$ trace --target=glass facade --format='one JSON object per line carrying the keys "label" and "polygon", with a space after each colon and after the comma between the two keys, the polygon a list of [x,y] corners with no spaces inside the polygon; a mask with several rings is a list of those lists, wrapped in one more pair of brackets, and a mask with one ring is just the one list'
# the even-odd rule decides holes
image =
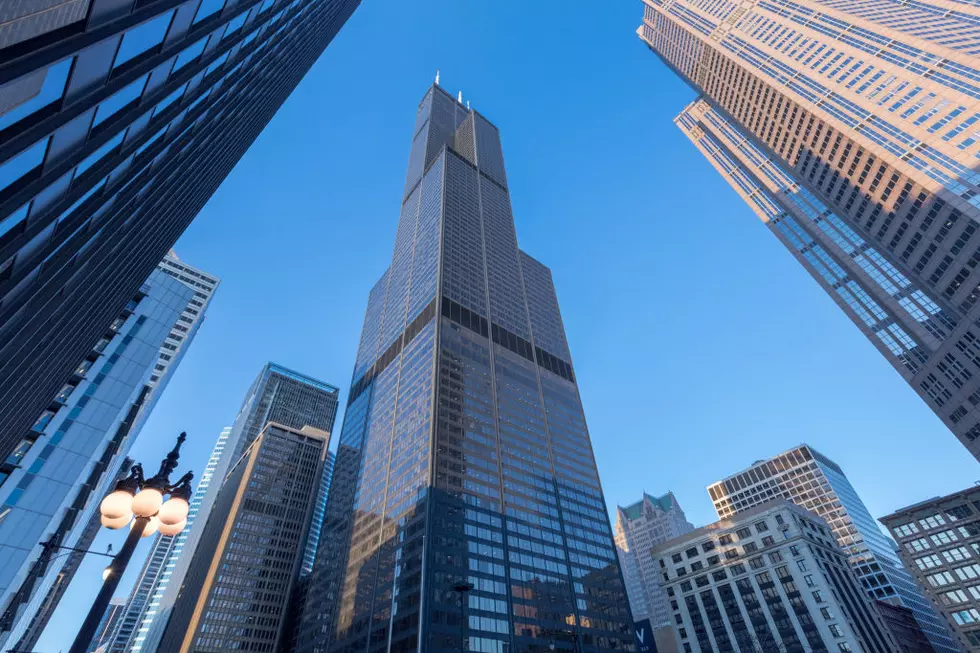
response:
{"label": "glass facade", "polygon": [[170,248],[359,4],[358,0],[170,0],[130,2],[115,0],[39,0],[24,2],[0,2],[0,379],[1,459],[9,455],[80,361]]}
{"label": "glass facade", "polygon": [[957,649],[947,628],[896,553],[895,543],[883,533],[839,466],[808,446],[804,445],[759,463],[707,488],[720,518],[730,517],[752,507],[780,498],[786,499],[810,511],[826,520],[862,585],[871,598],[909,608],[937,653],[954,653]]}
{"label": "glass facade", "polygon": [[753,0],[749,3],[645,0],[644,20],[637,34],[702,95],[675,119],[679,127],[905,379],[974,455],[980,457],[980,293],[980,243],[973,240],[980,216],[980,114],[976,111],[980,89],[975,45],[976,17],[967,6],[961,10],[928,0],[905,6],[886,0]]}
{"label": "glass facade", "polygon": [[[125,650],[129,652],[155,651],[176,601],[185,576],[198,550],[204,522],[208,519],[221,487],[221,481],[268,423],[272,422],[297,429],[309,426],[330,433],[334,425],[338,404],[338,388],[275,363],[270,362],[263,367],[251,386],[232,427],[222,432],[207,465],[205,476],[199,484],[191,503],[188,525],[182,533],[176,536],[158,577],[153,580],[146,609],[142,611],[136,632]],[[192,529],[191,522],[196,518],[200,527]]]}
{"label": "glass facade", "polygon": [[[633,642],[629,607],[549,269],[518,249],[498,128],[433,85],[419,106],[391,265],[371,291],[308,600],[299,628],[298,651],[335,652],[479,651],[520,653],[544,650],[599,651],[631,649]],[[473,585],[467,593],[453,589],[462,582]]]}
{"label": "glass facade", "polygon": [[[65,582],[67,557],[52,554],[38,544],[43,540],[70,547],[82,538],[91,515],[96,514],[99,494],[112,483],[115,470],[131,446],[159,398],[157,383],[166,383],[196,332],[196,324],[188,328],[175,350],[164,349],[173,330],[184,324],[181,319],[194,301],[195,290],[164,272],[162,262],[119,316],[109,326],[91,352],[78,364],[72,377],[51,401],[32,429],[0,467],[0,558],[0,605],[4,611],[0,623],[0,643],[19,642],[18,648],[28,647],[40,633],[34,624],[46,622],[57,603],[45,599],[52,588]],[[173,361],[153,382],[157,364],[164,350]]]}

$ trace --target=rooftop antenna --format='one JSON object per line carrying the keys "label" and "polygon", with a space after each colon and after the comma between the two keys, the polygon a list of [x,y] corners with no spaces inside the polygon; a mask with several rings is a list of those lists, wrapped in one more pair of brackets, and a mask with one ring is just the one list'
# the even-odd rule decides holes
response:
{"label": "rooftop antenna", "polygon": [[435,85],[438,86],[440,82],[440,71],[438,68],[435,77]]}
{"label": "rooftop antenna", "polygon": [[466,106],[469,111],[471,109],[470,105],[470,101],[468,99],[466,102]]}
{"label": "rooftop antenna", "polygon": [[458,94],[457,98],[457,102],[461,104],[463,99],[462,96],[462,91],[459,91]]}

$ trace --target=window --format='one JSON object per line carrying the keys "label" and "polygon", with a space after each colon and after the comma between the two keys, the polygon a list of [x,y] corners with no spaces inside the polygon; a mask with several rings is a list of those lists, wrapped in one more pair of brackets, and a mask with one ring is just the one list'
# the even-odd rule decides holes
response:
{"label": "window", "polygon": [[774,543],[774,538],[771,536],[766,536],[762,538],[762,545],[767,547],[768,546],[772,546]]}
{"label": "window", "polygon": [[98,106],[93,124],[93,128],[97,126],[127,106],[132,102],[139,99],[141,95],[148,77],[148,75],[144,75],[105,100]]}
{"label": "window", "polygon": [[804,576],[804,580],[807,587],[813,587],[815,586],[815,582],[812,575],[808,574]]}
{"label": "window", "polygon": [[968,518],[973,514],[968,505],[964,504],[952,507],[945,510],[946,515],[950,521],[955,521]]}
{"label": "window", "polygon": [[807,571],[807,567],[806,562],[805,560],[798,560],[797,562],[797,566],[800,571]]}
{"label": "window", "polygon": [[783,525],[784,523],[784,519],[782,515],[778,514],[776,515],[775,516],[775,520],[778,526],[779,525]]}
{"label": "window", "polygon": [[895,528],[895,532],[898,536],[903,537],[907,537],[918,532],[919,531],[918,526],[913,522],[901,525]]}
{"label": "window", "polygon": [[730,545],[733,541],[733,537],[729,534],[723,534],[719,539],[719,544],[724,545]]}
{"label": "window", "polygon": [[852,653],[853,650],[849,644],[845,641],[843,642],[839,642],[838,645],[839,651],[842,653]]}
{"label": "window", "polygon": [[681,563],[683,559],[681,554],[677,553],[672,555],[672,561],[675,563]]}
{"label": "window", "polygon": [[717,547],[713,541],[709,540],[702,544],[702,551],[706,553],[712,551]]}
{"label": "window", "polygon": [[919,520],[919,524],[923,529],[928,530],[945,524],[946,520],[940,514],[936,514]]}
{"label": "window", "polygon": [[707,557],[707,563],[709,566],[719,564],[720,560],[719,556],[715,555],[714,555]]}
{"label": "window", "polygon": [[131,29],[125,33],[120,44],[113,66],[117,67],[143,53],[162,44],[175,10],[170,10],[149,21]]}
{"label": "window", "polygon": [[799,549],[800,548],[796,545],[791,545],[790,548],[791,554],[795,557],[797,557],[801,555]]}
{"label": "window", "polygon": [[934,587],[941,587],[953,583],[954,579],[951,573],[947,571],[944,571],[926,576],[927,582]]}
{"label": "window", "polygon": [[76,178],[87,170],[93,165],[118,146],[122,142],[125,131],[120,131],[117,135],[108,141],[92,154],[87,157],[77,166],[76,173]]}
{"label": "window", "polygon": [[748,542],[744,544],[744,549],[745,553],[750,553],[755,552],[758,548],[757,544],[753,542]]}
{"label": "window", "polygon": [[712,578],[716,581],[723,581],[727,579],[726,571],[722,570],[719,570],[712,573]]}
{"label": "window", "polygon": [[947,562],[955,562],[963,560],[971,556],[968,548],[964,546],[960,546],[943,552],[943,556]]}
{"label": "window", "polygon": [[703,575],[695,578],[695,584],[699,587],[704,587],[709,585],[710,581],[706,575]]}
{"label": "window", "polygon": [[734,575],[741,575],[746,573],[746,570],[743,564],[737,563],[730,566],[729,568],[730,572]]}
{"label": "window", "polygon": [[765,562],[761,556],[750,559],[749,564],[752,569],[759,569],[765,566]]}
{"label": "window", "polygon": [[757,533],[761,533],[765,532],[769,530],[768,524],[764,521],[760,521],[754,525]]}
{"label": "window", "polygon": [[43,163],[47,148],[49,138],[45,138],[4,163],[0,164],[0,193],[4,190]]}
{"label": "window", "polygon": [[178,56],[173,68],[171,74],[175,73],[198,57],[204,49],[207,39],[203,38],[184,49]]}
{"label": "window", "polygon": [[780,551],[774,551],[768,554],[771,562],[775,564],[783,561]]}
{"label": "window", "polygon": [[913,553],[921,552],[930,548],[929,541],[925,538],[919,538],[904,543],[907,550]]}
{"label": "window", "polygon": [[195,24],[208,17],[214,14],[223,8],[224,4],[224,0],[203,0],[196,14],[193,22]]}
{"label": "window", "polygon": [[692,590],[692,585],[690,581],[683,581],[680,585],[682,591],[684,592],[688,592]]}
{"label": "window", "polygon": [[837,624],[828,624],[828,628],[834,637],[844,637],[842,632]]}
{"label": "window", "polygon": [[699,555],[698,549],[695,547],[693,547],[686,550],[685,554],[689,560],[690,559],[696,557]]}
{"label": "window", "polygon": [[935,546],[941,546],[956,540],[957,538],[953,530],[946,530],[933,534],[930,538]]}
{"label": "window", "polygon": [[694,572],[701,570],[703,567],[703,563],[699,561],[696,561],[691,563],[691,571]]}
{"label": "window", "polygon": [[971,624],[980,621],[980,611],[974,608],[960,611],[952,612],[951,615],[956,623],[959,625]]}
{"label": "window", "polygon": [[942,561],[937,553],[926,556],[914,560],[920,570],[925,570],[934,568],[942,565]]}
{"label": "window", "polygon": [[812,595],[816,603],[823,603],[824,601],[822,594],[820,590],[816,590],[812,592]]}
{"label": "window", "polygon": [[832,613],[830,612],[829,608],[825,607],[821,607],[820,610],[821,615],[825,620],[829,620],[833,619]]}
{"label": "window", "polygon": [[747,528],[742,528],[737,531],[737,534],[740,539],[744,539],[752,537],[751,531]]}
{"label": "window", "polygon": [[967,580],[980,578],[980,564],[973,564],[955,569],[956,575],[962,580]]}
{"label": "window", "polygon": [[40,109],[62,98],[73,59],[69,58],[52,65],[37,78],[32,77],[40,73],[31,73],[11,82],[6,88],[12,88],[35,89],[40,81],[40,90],[25,101],[0,115],[0,129],[3,129],[34,113]]}
{"label": "window", "polygon": [[739,553],[737,549],[730,549],[725,551],[725,555],[726,559],[734,559],[738,557]]}

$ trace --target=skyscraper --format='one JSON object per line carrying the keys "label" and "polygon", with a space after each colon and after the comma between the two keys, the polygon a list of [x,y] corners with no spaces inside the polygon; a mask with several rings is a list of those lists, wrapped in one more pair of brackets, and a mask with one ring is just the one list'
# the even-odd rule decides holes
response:
{"label": "skyscraper", "polygon": [[169,619],[158,650],[165,653],[216,651],[281,651],[288,605],[302,562],[304,548],[322,474],[322,468],[330,434],[315,428],[294,429],[270,421],[235,463],[219,489],[214,508],[201,531],[201,544],[193,555],[179,597]]}
{"label": "skyscraper", "polygon": [[628,604],[550,271],[518,248],[498,129],[482,116],[433,85],[419,104],[391,265],[370,293],[310,595],[298,638],[300,651],[325,651],[332,634],[331,651],[459,651],[464,637],[469,650],[522,653],[547,649],[605,651],[633,646]]}
{"label": "skyscraper", "polygon": [[108,327],[89,355],[77,361],[74,375],[50,401],[31,431],[0,466],[0,583],[0,644],[27,637],[17,648],[31,648],[27,641],[39,634],[32,624],[48,621],[36,611],[49,611],[58,603],[40,602],[52,587],[69,582],[76,566],[68,565],[69,559],[41,546],[40,541],[76,548],[92,515],[96,515],[102,488],[111,483],[119,461],[129,450],[197,332],[219,280],[196,270],[207,289],[197,288],[167,272],[172,262],[169,258],[162,261],[129,304]]}
{"label": "skyscraper", "polygon": [[701,95],[675,119],[679,127],[824,289],[972,453],[980,458],[980,292],[980,237],[974,240],[980,215],[979,69],[975,6],[926,0],[912,4],[875,0],[862,4],[835,0],[720,0],[647,0],[639,36]]}
{"label": "skyscraper", "polygon": [[668,493],[660,497],[654,497],[645,493],[641,500],[624,507],[618,506],[615,528],[615,537],[633,618],[636,622],[648,618],[653,629],[672,626],[673,620],[667,597],[660,585],[661,571],[650,553],[653,547],[694,530],[672,493]]}
{"label": "skyscraper", "polygon": [[358,5],[358,0],[171,0],[131,3],[108,0],[48,0],[42,2],[3,2],[0,12],[0,376],[1,460],[11,452],[62,385],[160,261]]}
{"label": "skyscraper", "polygon": [[[178,596],[190,563],[198,547],[203,525],[211,511],[223,480],[268,422],[273,422],[295,429],[310,426],[328,433],[332,431],[338,405],[338,388],[270,361],[263,367],[251,386],[229,433],[222,433],[209,461],[206,472],[193,497],[187,527],[173,542],[147,600],[147,607],[142,612],[139,625],[127,651],[155,651]],[[196,529],[189,526],[195,518],[199,525]]]}
{"label": "skyscraper", "polygon": [[826,521],[849,560],[856,575],[871,598],[892,603],[909,608],[937,653],[954,653],[958,650],[948,630],[897,555],[895,543],[882,533],[865,505],[838,465],[812,448],[804,444],[767,460],[759,461],[750,468],[709,486],[708,491],[719,517],[726,518],[758,505],[780,498],[786,499],[818,515]]}
{"label": "skyscraper", "polygon": [[675,639],[683,653],[800,653],[820,651],[826,653],[898,653],[898,649],[868,597],[863,596],[844,554],[823,520],[796,505],[782,500],[758,505],[655,547],[652,554],[656,559],[676,623]]}
{"label": "skyscraper", "polygon": [[90,645],[87,653],[108,653],[108,643],[112,640],[114,632],[118,626],[119,620],[123,612],[126,601],[120,598],[113,598],[110,602],[105,614],[99,624],[94,638]]}
{"label": "skyscraper", "polygon": [[956,634],[963,649],[974,653],[980,651],[980,487],[971,487],[946,496],[938,497],[903,508],[880,519],[900,544],[899,553],[925,592]]}

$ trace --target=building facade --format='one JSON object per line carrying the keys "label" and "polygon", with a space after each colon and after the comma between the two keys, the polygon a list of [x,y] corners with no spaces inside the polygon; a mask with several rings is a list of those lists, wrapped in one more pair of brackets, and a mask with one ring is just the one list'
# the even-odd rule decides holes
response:
{"label": "building facade", "polygon": [[296,429],[270,422],[250,444],[228,473],[202,531],[201,545],[194,553],[179,596],[162,637],[159,651],[169,653],[243,650],[272,653],[283,650],[282,641],[287,619],[288,604],[302,563],[303,553],[322,475],[323,463],[329,442],[329,433],[310,427]]}
{"label": "building facade", "polygon": [[261,131],[358,5],[358,0],[171,0],[131,3],[114,0],[41,0],[0,3],[0,308],[0,421],[6,426],[0,437],[0,460],[7,457],[84,358]]}
{"label": "building facade", "polygon": [[674,495],[670,492],[660,497],[654,497],[645,493],[640,501],[624,507],[618,506],[615,528],[615,539],[634,622],[648,619],[653,630],[671,626],[673,618],[667,597],[660,584],[661,571],[650,553],[653,547],[692,531],[694,527],[686,518]]}
{"label": "building facade", "polygon": [[275,422],[296,430],[308,426],[330,433],[333,428],[338,406],[339,390],[333,386],[270,361],[263,367],[250,387],[228,435],[223,432],[213,452],[205,473],[209,482],[199,484],[191,503],[187,528],[175,538],[163,564],[159,578],[154,580],[136,631],[126,651],[156,651],[171,611],[174,607],[190,563],[196,553],[203,529],[190,527],[193,519],[203,526],[210,514],[223,480],[268,422]]}
{"label": "building facade", "polygon": [[114,472],[140,432],[179,361],[194,338],[218,281],[210,277],[210,290],[201,301],[196,290],[166,273],[167,260],[159,265],[124,311],[111,323],[88,356],[78,362],[74,375],[49,403],[26,438],[21,441],[0,468],[0,514],[0,582],[0,644],[26,637],[20,648],[36,635],[34,626],[52,606],[42,599],[52,587],[70,582],[66,556],[53,556],[39,542],[50,541],[63,546],[77,546],[91,515],[96,514],[100,489],[113,482]]}
{"label": "building facade", "polygon": [[677,125],[892,365],[976,457],[980,455],[980,315],[980,242],[973,240],[980,217],[980,137],[977,133],[980,91],[975,8],[928,0],[907,6],[884,0],[860,4],[834,0],[764,0],[709,2],[705,0],[647,0],[639,36],[701,95],[676,118]]}
{"label": "building facade", "polygon": [[126,600],[121,598],[112,598],[110,603],[97,628],[96,633],[86,653],[109,653],[108,643],[112,640],[120,619],[124,611]]}
{"label": "building facade", "polygon": [[[338,651],[365,653],[377,651],[459,651],[464,644],[470,651],[526,653],[545,649],[603,651],[630,648],[633,642],[628,604],[550,271],[518,248],[498,129],[436,85],[428,89],[419,105],[391,266],[371,290],[339,447],[320,550],[299,635],[300,651]],[[459,583],[472,583],[472,591],[455,592]],[[342,562],[331,556],[330,551],[343,550]],[[323,546],[324,537],[341,546]]]}
{"label": "building facade", "polygon": [[880,519],[899,543],[899,553],[919,583],[955,634],[963,650],[980,652],[980,488],[972,487],[959,492],[904,508]]}
{"label": "building facade", "polygon": [[754,507],[660,545],[653,550],[674,615],[677,642],[683,653],[709,653],[720,651],[803,653],[808,650],[835,653],[895,653],[897,646],[855,578],[845,555],[826,523],[816,515],[784,500]]}
{"label": "building facade", "polygon": [[883,533],[839,466],[828,458],[807,445],[801,445],[709,486],[708,490],[719,518],[727,518],[753,507],[781,497],[816,514],[826,521],[849,560],[864,589],[872,599],[890,602],[911,609],[922,630],[938,653],[954,653],[958,650],[947,628],[899,558],[894,542]]}

